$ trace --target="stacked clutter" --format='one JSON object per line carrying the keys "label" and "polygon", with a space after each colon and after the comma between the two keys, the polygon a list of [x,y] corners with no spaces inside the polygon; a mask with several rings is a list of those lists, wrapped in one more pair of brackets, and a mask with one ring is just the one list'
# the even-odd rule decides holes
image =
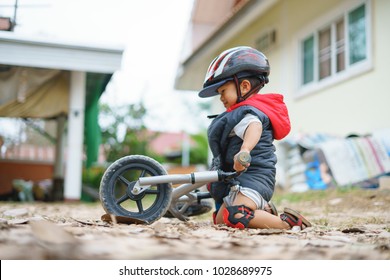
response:
{"label": "stacked clutter", "polygon": [[320,145],[320,148],[323,152],[330,169],[332,171],[332,175],[338,186],[356,186],[373,188],[378,187],[379,177],[385,175],[390,172],[390,158],[386,149],[381,140],[372,136],[364,136],[362,137],[350,137],[346,139],[329,141]]}
{"label": "stacked clutter", "polygon": [[367,188],[375,188],[379,186],[380,178],[390,174],[390,130],[379,131],[368,136],[351,135],[345,138],[338,137],[322,134],[306,135],[302,135],[282,141],[279,146],[285,155],[279,163],[279,170],[283,170],[284,176],[278,176],[283,179],[283,185],[294,192],[301,192],[309,190],[322,190],[331,187],[338,187],[353,186]]}
{"label": "stacked clutter", "polygon": [[287,157],[287,176],[291,191],[296,192],[300,192],[307,191],[309,188],[306,178],[305,173],[306,169],[306,165],[301,154],[298,146],[296,146],[291,148],[288,152]]}

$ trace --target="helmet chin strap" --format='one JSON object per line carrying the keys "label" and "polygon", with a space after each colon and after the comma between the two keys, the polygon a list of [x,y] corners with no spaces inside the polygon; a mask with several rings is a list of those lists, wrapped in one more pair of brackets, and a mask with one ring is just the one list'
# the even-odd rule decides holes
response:
{"label": "helmet chin strap", "polygon": [[234,78],[234,82],[236,87],[237,99],[236,103],[239,103],[245,100],[251,96],[254,93],[258,92],[263,86],[264,85],[259,85],[254,88],[253,88],[247,93],[243,96],[242,95],[240,87],[238,77],[237,79],[237,75],[234,75],[233,78]]}
{"label": "helmet chin strap", "polygon": [[239,103],[243,101],[244,100],[242,96],[240,87],[238,77],[237,79],[237,75],[234,75],[233,78],[234,78],[234,82],[236,87],[237,98],[236,103]]}

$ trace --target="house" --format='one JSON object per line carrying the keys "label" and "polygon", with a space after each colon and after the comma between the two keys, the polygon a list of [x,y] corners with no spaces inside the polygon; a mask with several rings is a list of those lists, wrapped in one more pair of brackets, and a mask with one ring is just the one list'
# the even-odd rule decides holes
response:
{"label": "house", "polygon": [[[123,46],[91,45],[36,36],[28,36],[6,31],[0,31],[0,117],[48,119],[56,120],[57,126],[55,138],[56,148],[54,165],[51,170],[55,186],[66,200],[79,200],[81,196],[81,184],[84,132],[86,136],[87,148],[87,157],[93,156],[97,157],[99,145],[98,141],[100,131],[97,122],[97,109],[98,101],[113,73],[120,69],[123,51]],[[0,171],[0,193],[9,187],[13,178],[3,165]],[[21,179],[32,180],[24,177],[23,170],[19,168],[16,173]],[[34,172],[35,180],[47,178],[38,178],[39,172]],[[66,160],[64,155],[65,147],[67,151]]]}
{"label": "house", "polygon": [[[175,84],[176,89],[199,91],[202,87],[207,69],[211,61],[224,50],[236,46],[245,45],[253,47],[263,52],[268,58],[271,66],[270,81],[261,92],[275,92],[283,94],[288,107],[292,125],[292,130],[289,136],[305,135],[318,133],[343,137],[350,135],[365,135],[390,129],[390,88],[387,83],[388,73],[387,69],[390,62],[390,38],[388,28],[390,24],[390,1],[382,0],[331,0],[327,1],[315,0],[244,0],[238,1],[208,0],[195,0],[184,55],[178,69]],[[217,97],[209,99],[212,104],[212,114],[218,114],[224,110]]]}
{"label": "house", "polygon": [[172,154],[177,154],[181,155],[183,147],[183,144],[186,140],[188,143],[189,139],[187,134],[183,132],[154,132],[150,132],[153,133],[158,134],[150,140],[149,147],[153,152],[159,155],[164,155],[166,156]]}
{"label": "house", "polygon": [[[352,133],[367,134],[390,126],[390,92],[387,83],[387,68],[390,62],[390,37],[387,29],[390,24],[390,2],[385,0],[334,0],[324,1],[292,0],[248,0],[244,1],[196,0],[189,28],[185,54],[178,71],[175,88],[185,90],[199,90],[202,86],[205,73],[211,60],[225,49],[240,45],[247,45],[259,49],[268,57],[271,67],[270,81],[262,92],[278,92],[283,94],[288,107],[292,123],[292,134],[321,132],[345,136]],[[216,99],[213,102],[213,113],[221,112],[222,108]]]}

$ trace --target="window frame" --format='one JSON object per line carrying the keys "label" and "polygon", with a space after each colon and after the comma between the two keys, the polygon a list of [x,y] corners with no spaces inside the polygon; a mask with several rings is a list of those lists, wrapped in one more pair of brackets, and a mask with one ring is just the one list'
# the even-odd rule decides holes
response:
{"label": "window frame", "polygon": [[[329,13],[321,17],[311,24],[308,24],[306,30],[303,30],[298,37],[297,44],[298,57],[297,70],[298,76],[296,93],[294,97],[299,98],[319,91],[351,78],[369,71],[373,68],[372,55],[372,36],[371,32],[372,24],[372,19],[371,0],[351,0],[345,2]],[[365,5],[366,52],[366,58],[351,65],[349,59],[350,52],[349,47],[349,25],[348,21],[350,13],[361,6]],[[322,79],[319,78],[319,32],[328,28],[331,28],[331,75]],[[314,37],[314,48],[313,52],[314,60],[314,66],[313,80],[304,85],[304,63],[303,43],[312,36]],[[344,48],[345,64],[343,71],[337,72],[337,52],[336,39],[337,25],[342,18],[344,21]]]}

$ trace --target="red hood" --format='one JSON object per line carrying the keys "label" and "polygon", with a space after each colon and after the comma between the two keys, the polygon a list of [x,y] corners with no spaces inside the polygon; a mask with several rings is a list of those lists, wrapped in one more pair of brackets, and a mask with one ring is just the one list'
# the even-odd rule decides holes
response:
{"label": "red hood", "polygon": [[283,100],[283,95],[274,93],[270,93],[268,94],[256,94],[245,100],[241,102],[230,107],[227,111],[227,113],[239,107],[248,105],[257,108],[268,116],[272,124],[274,137],[276,140],[280,140],[287,136],[291,129],[290,118],[289,120],[288,110]]}

